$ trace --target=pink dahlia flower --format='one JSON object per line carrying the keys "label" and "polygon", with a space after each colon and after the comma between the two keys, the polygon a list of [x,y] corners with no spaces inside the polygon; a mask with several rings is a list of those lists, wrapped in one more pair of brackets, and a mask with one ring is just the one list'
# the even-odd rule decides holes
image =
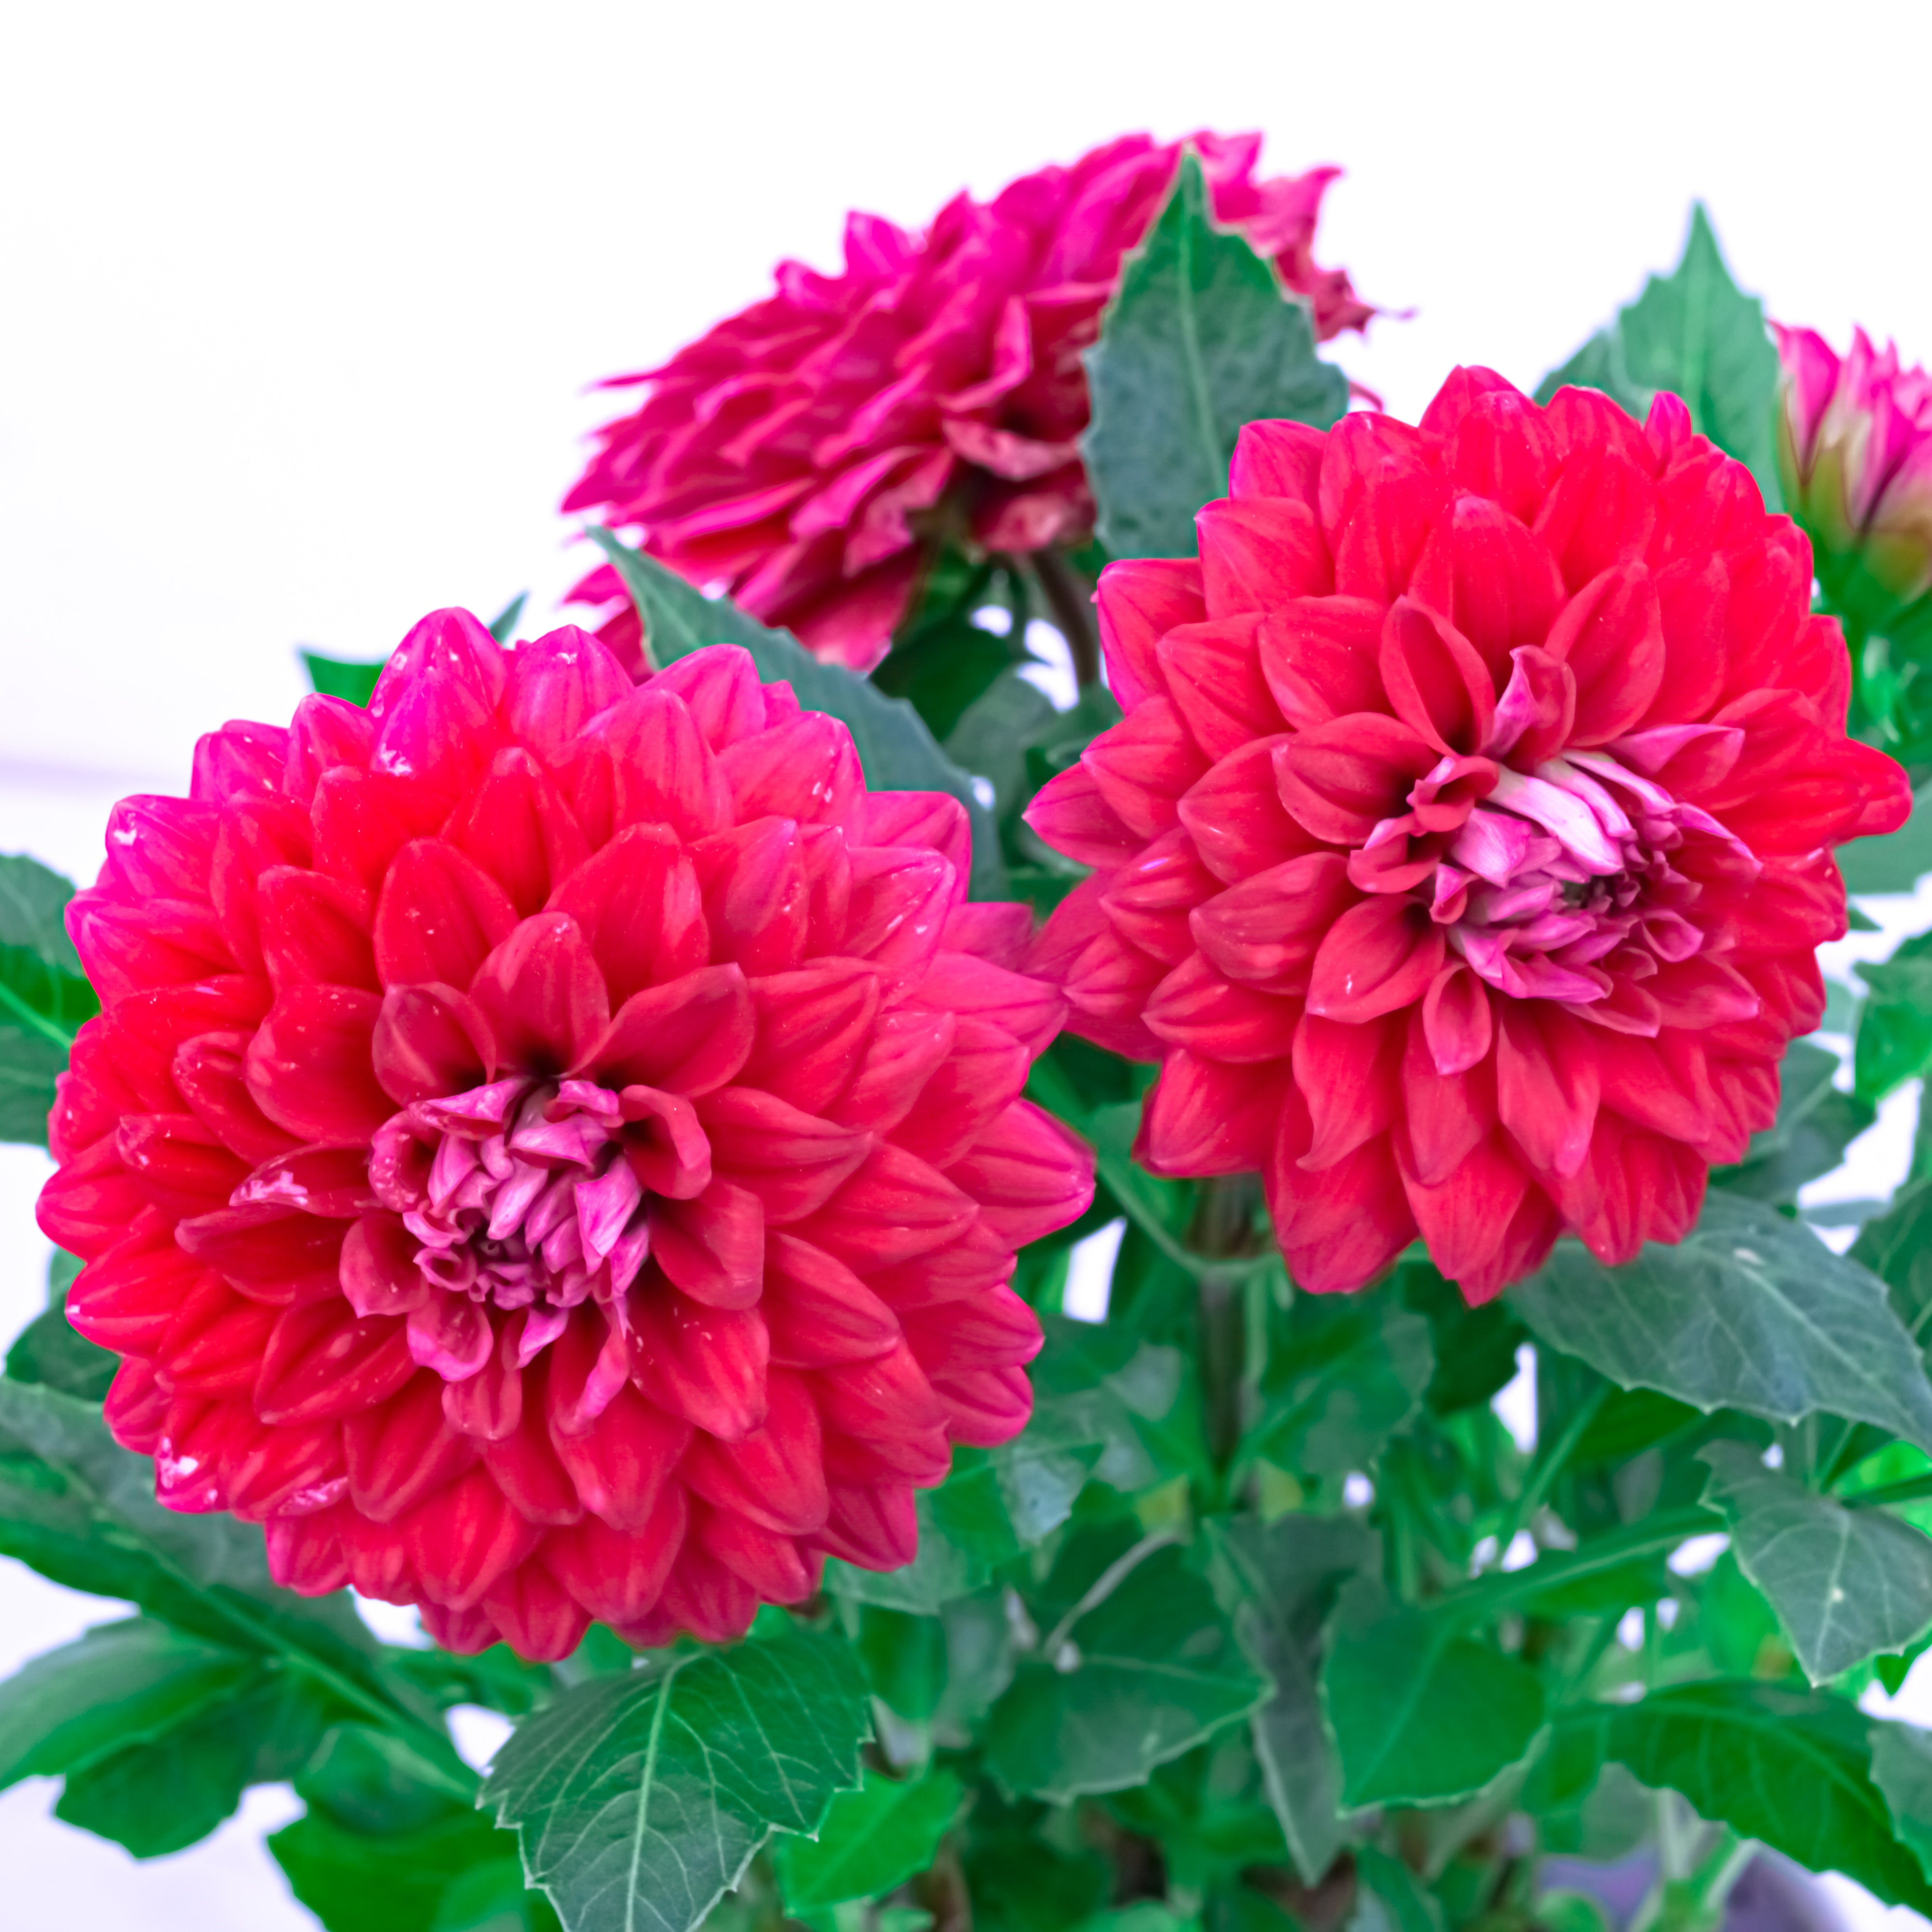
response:
{"label": "pink dahlia flower", "polygon": [[[879,661],[912,593],[920,562],[921,519],[956,526],[989,552],[1029,552],[1087,538],[1095,514],[1076,446],[1089,417],[1082,351],[1093,343],[1126,252],[1139,242],[1163,202],[1185,146],[1135,134],[1012,183],[988,204],[958,195],[920,236],[863,214],[848,218],[844,273],[826,277],[794,261],[780,266],[776,295],[722,322],[659,368],[613,380],[606,387],[645,386],[641,406],[599,430],[598,452],[563,504],[639,533],[646,549],[700,584],[717,581],[768,623],[789,627],[818,656],[864,670]],[[1256,182],[1259,135],[1189,136],[1202,157],[1217,220],[1240,230],[1310,304],[1319,335],[1362,326],[1375,311],[1354,297],[1346,273],[1316,268],[1312,251],[1321,200],[1336,169]],[[601,632],[626,662],[638,662],[637,620],[626,603]],[[572,595],[599,604],[621,597],[621,584],[608,566],[584,578]]]}
{"label": "pink dahlia flower", "polygon": [[1921,368],[1901,370],[1895,346],[1876,352],[1862,329],[1855,330],[1852,349],[1842,360],[1815,332],[1774,325],[1783,367],[1782,406],[1778,426],[1780,464],[1788,497],[1823,554],[1820,564],[1854,552],[1886,592],[1900,602],[1910,601],[1932,586],[1932,379]]}
{"label": "pink dahlia flower", "polygon": [[68,924],[105,1009],[80,1034],[51,1123],[58,1170],[40,1200],[43,1228],[87,1262],[69,1302],[75,1327],[125,1358],[106,1403],[117,1439],[154,1459],[164,1503],[262,1521],[280,1582],[418,1604],[440,1642],[469,1652],[503,1637],[526,1657],[565,1655],[596,1616],[638,1642],[740,1634],[760,1602],[804,1597],[828,1555],[880,1569],[914,1554],[914,1488],[944,1475],[951,1443],[997,1444],[1024,1424],[1037,1323],[1007,1285],[1016,1247],[1076,1216],[1091,1193],[1088,1155],[1019,1095],[1030,1061],[1060,1024],[1060,995],[1016,968],[1028,933],[1022,908],[965,903],[966,819],[949,797],[866,791],[848,734],[725,646],[693,653],[638,688],[599,643],[572,628],[504,653],[467,613],[442,611],[416,626],[386,668],[368,710],[311,696],[287,729],[236,723],[200,741],[190,799],[133,798],[116,808],[102,879],[73,901]]}
{"label": "pink dahlia flower", "polygon": [[1126,716],[1036,798],[1029,820],[1049,844],[1095,869],[1049,922],[1040,957],[1067,988],[1075,1030],[1119,1052],[1162,1062],[1143,1118],[1139,1157],[1170,1176],[1262,1171],[1280,1244],[1296,1280],[1318,1292],[1363,1286],[1420,1232],[1442,1270],[1480,1300],[1536,1266],[1565,1228],[1609,1262],[1690,1227],[1712,1162],[1734,1160],[1774,1114],[1780,1054],[1823,1007],[1814,946],[1846,928],[1833,844],[1900,824],[1910,794],[1896,765],[1844,735],[1849,663],[1836,622],[1809,614],[1810,547],[1788,520],[1767,514],[1748,471],[1692,433],[1682,403],[1661,395],[1641,429],[1600,394],[1569,388],[1541,410],[1492,374],[1454,374],[1416,429],[1376,414],[1352,415],[1326,434],[1288,422],[1251,424],[1237,448],[1231,496],[1199,514],[1199,560],[1119,562],[1102,574],[1099,600],[1106,664]]}

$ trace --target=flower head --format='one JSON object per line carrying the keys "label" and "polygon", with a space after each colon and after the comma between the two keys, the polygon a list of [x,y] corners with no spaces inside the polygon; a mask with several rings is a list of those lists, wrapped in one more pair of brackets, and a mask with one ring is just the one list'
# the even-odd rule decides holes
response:
{"label": "flower head", "polygon": [[[920,560],[919,521],[947,521],[988,551],[1028,552],[1087,537],[1095,513],[1076,446],[1089,414],[1082,352],[1094,341],[1126,253],[1141,240],[1169,188],[1184,146],[1136,134],[1015,182],[988,203],[961,194],[917,236],[872,215],[849,217],[843,273],[825,276],[793,261],[780,266],[775,295],[721,323],[661,367],[606,386],[645,387],[641,406],[598,431],[599,448],[563,507],[600,510],[610,524],[640,532],[645,548],[698,583],[723,580],[736,600],[825,657],[864,670],[878,662],[911,595]],[[1255,182],[1260,136],[1195,134],[1218,220],[1238,227],[1311,305],[1320,335],[1364,325],[1374,311],[1354,298],[1345,273],[1317,268],[1311,252],[1320,202],[1336,170]],[[601,633],[627,662],[637,656],[638,620],[626,604]],[[573,595],[601,603],[621,596],[621,586],[608,566],[586,578]]]}
{"label": "flower head", "polygon": [[1809,614],[1810,548],[1788,520],[1767,514],[1748,472],[1691,432],[1682,404],[1663,394],[1641,429],[1600,394],[1570,388],[1542,410],[1491,373],[1455,374],[1417,428],[1357,413],[1325,434],[1288,422],[1249,425],[1234,455],[1231,496],[1201,512],[1199,561],[1117,562],[1102,575],[1099,603],[1109,677],[1127,715],[1035,799],[1030,822],[1052,845],[1095,868],[1048,923],[1040,958],[1066,984],[1077,1032],[1162,1067],[1143,1119],[1140,1158],[1168,1175],[1262,1171],[1280,1244],[1297,1280],[1317,1292],[1362,1286],[1420,1232],[1442,1269],[1479,1300],[1532,1269],[1566,1228],[1609,1261],[1682,1234],[1696,1214],[1708,1164],[1733,1160],[1774,1113],[1778,1059],[1788,1039],[1817,1024],[1823,992],[1812,949],[1844,930],[1844,896],[1829,848],[1900,824],[1910,801],[1899,768],[1844,734],[1849,664],[1836,622]]}
{"label": "flower head", "polygon": [[1822,564],[1854,553],[1892,600],[1906,602],[1932,586],[1932,379],[1921,368],[1901,370],[1895,346],[1877,352],[1862,329],[1855,330],[1852,349],[1842,360],[1816,332],[1774,325],[1783,368],[1778,452],[1786,496],[1822,554]]}
{"label": "flower head", "polygon": [[325,696],[304,699],[290,729],[233,724],[200,742],[190,798],[132,798],[116,808],[101,880],[72,902],[69,926],[105,1008],[80,1034],[50,1126],[58,1168],[40,1198],[42,1227],[87,1262],[69,1301],[76,1327],[125,1357],[106,1406],[118,1439],[154,1458],[163,1502],[263,1521],[278,1581],[417,1604],[440,1642],[471,1651],[502,1636],[527,1656],[566,1654],[594,1616],[639,1641],[740,1633],[759,1604],[808,1594],[825,1556],[889,1568],[914,1553],[913,1489],[944,1474],[951,1442],[997,1443],[1024,1424],[1038,1324],[1006,1284],[1016,1246],[1076,1216],[1091,1192],[1088,1155],[1019,1096],[1030,1060],[1059,1025],[1060,996],[1016,968],[1028,934],[1022,908],[964,903],[967,823],[950,798],[866,791],[848,734],[724,646],[692,654],[637,687],[600,643],[570,628],[505,653],[467,613],[442,611],[416,627],[389,662],[367,712]]}

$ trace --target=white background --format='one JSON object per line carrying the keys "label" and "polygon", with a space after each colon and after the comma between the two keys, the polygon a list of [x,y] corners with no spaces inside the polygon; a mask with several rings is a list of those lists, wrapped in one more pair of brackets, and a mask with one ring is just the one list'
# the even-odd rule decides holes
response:
{"label": "white background", "polygon": [[[1932,348],[1932,255],[1924,245],[1924,102],[1932,21],[1924,7],[1411,4],[36,4],[13,0],[0,33],[0,843],[91,875],[106,804],[125,790],[182,786],[195,735],[231,716],[284,718],[300,692],[292,646],[380,656],[424,609],[461,601],[488,614],[527,586],[543,616],[584,560],[556,513],[587,428],[610,410],[585,384],[651,362],[764,289],[781,255],[834,266],[844,209],[857,205],[916,226],[963,182],[977,192],[1127,129],[1264,128],[1274,168],[1341,163],[1320,245],[1370,298],[1416,314],[1337,345],[1338,359],[1412,416],[1457,360],[1486,362],[1527,387],[1677,254],[1691,196],[1708,198],[1734,269],[1778,314],[1843,338],[1856,317],[1918,356]],[[266,1931],[304,1923],[246,1830],[141,1872],[114,1848],[41,1822],[52,1787],[33,1783],[0,1799],[8,1924]],[[38,1303],[41,1246],[28,1220],[40,1157],[9,1149],[0,1160],[0,1328],[11,1331]],[[100,1607],[13,1573],[0,1577],[0,1667],[69,1634]]]}

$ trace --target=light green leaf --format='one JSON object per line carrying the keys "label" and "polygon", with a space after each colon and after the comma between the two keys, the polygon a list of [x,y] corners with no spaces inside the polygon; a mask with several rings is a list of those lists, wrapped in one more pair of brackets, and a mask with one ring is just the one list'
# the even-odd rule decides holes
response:
{"label": "light green leaf", "polygon": [[1876,1113],[1870,1102],[1838,1089],[1834,1084],[1840,1064],[1838,1054],[1800,1039],[1788,1046],[1780,1069],[1780,1096],[1778,1118],[1772,1127],[1754,1136],[1742,1163],[1712,1172],[1712,1185],[1771,1204],[1794,1202],[1800,1186],[1840,1166],[1850,1143],[1874,1124]]}
{"label": "light green leaf", "polygon": [[260,1670],[259,1660],[188,1637],[149,1618],[140,1618],[92,1628],[76,1641],[34,1658],[0,1685],[0,1789],[25,1777],[66,1773],[143,1738],[157,1736],[230,1694]]}
{"label": "light green leaf", "polygon": [[1203,505],[1226,494],[1229,461],[1240,428],[1258,418],[1290,418],[1328,428],[1347,408],[1346,379],[1318,359],[1306,308],[1286,295],[1274,268],[1240,236],[1214,226],[1202,164],[1191,152],[1184,157],[1172,195],[1140,248],[1128,258],[1096,345],[1085,356],[1093,413],[1082,448],[1100,508],[1098,536],[1110,556],[1184,557],[1196,552],[1193,516]]}
{"label": "light green leaf", "polygon": [[1221,1542],[1247,1598],[1238,1611],[1238,1628],[1249,1653],[1274,1681],[1274,1694],[1250,1719],[1254,1744],[1270,1798],[1298,1871],[1306,1885],[1317,1884],[1343,1844],[1340,1763],[1324,1720],[1317,1681],[1322,1628],[1344,1582],[1378,1564],[1378,1541],[1374,1533],[1354,1517],[1288,1515],[1266,1526],[1256,1516],[1244,1514],[1227,1520]]}
{"label": "light green leaf", "polygon": [[1886,1802],[1900,1840],[1913,1852],[1926,1874],[1932,1877],[1932,1732],[1909,1724],[1883,1722],[1874,1724],[1870,1735],[1872,1776]]}
{"label": "light green leaf", "polygon": [[1066,1520],[1105,1446],[1090,1420],[1042,1405],[1020,1437],[988,1451],[955,1450],[955,1473],[932,1495],[932,1515],[947,1537],[980,1562],[996,1565],[1041,1541]]}
{"label": "light green leaf", "polygon": [[984,1586],[988,1579],[987,1565],[962,1540],[955,1540],[942,1524],[934,1507],[934,1492],[922,1490],[915,1495],[920,1543],[914,1562],[893,1570],[877,1572],[832,1558],[824,1565],[823,1587],[832,1594],[856,1601],[920,1615],[934,1615],[946,1604]]}
{"label": "light green leaf", "polygon": [[1787,1423],[1818,1412],[1870,1423],[1932,1450],[1932,1394],[1919,1354],[1887,1300],[1883,1284],[1862,1265],[1834,1255],[1806,1228],[1761,1205],[1718,1192],[1709,1196],[1698,1226],[1675,1248],[1649,1243],[1632,1263],[1606,1268],[1574,1242],[1563,1241],[1544,1268],[1511,1292],[1516,1310],[1543,1341],[1584,1361],[1622,1387],[1648,1387],[1708,1412],[1725,1407]]}
{"label": "light green leaf", "polygon": [[1746,1443],[1709,1443],[1698,1453],[1712,1470],[1704,1500],[1724,1512],[1740,1568],[1772,1605],[1810,1681],[1820,1684],[1877,1652],[1902,1649],[1932,1626],[1932,1543],[1923,1533],[1876,1509],[1855,1510],[1763,1465],[1758,1451]]}
{"label": "light green leaf", "polygon": [[1342,1803],[1351,1810],[1374,1804],[1423,1805],[1445,1803],[1478,1792],[1527,1754],[1545,1720],[1544,1688],[1534,1671],[1484,1644],[1456,1635],[1454,1624],[1422,1610],[1391,1604],[1378,1580],[1364,1577],[1348,1586],[1340,1600],[1321,1680],[1323,1700],[1343,1770]]}
{"label": "light green leaf", "polygon": [[1043,1659],[1024,1662],[992,1709],[984,1739],[989,1765],[1008,1788],[1058,1801],[1138,1785],[1152,1769],[1261,1706],[1273,1688],[1244,1655],[1208,1584],[1187,1567],[1182,1550],[1170,1544],[1142,1553],[1143,1544],[1114,1564],[1042,1641]]}
{"label": "light green leaf", "polygon": [[1600,1725],[1604,1755],[1621,1760],[1646,1786],[1678,1791],[1700,1815],[1769,1846],[1814,1872],[1841,1871],[1889,1904],[1906,1905],[1922,1913],[1932,1909],[1932,1888],[1912,1852],[1897,1841],[1886,1802],[1872,1778],[1868,1735],[1871,1723],[1850,1702],[1822,1694],[1792,1691],[1756,1683],[1726,1681],[1682,1684],[1651,1693],[1636,1702],[1564,1718],[1564,1723]]}
{"label": "light green leaf", "polygon": [[973,896],[984,899],[1005,896],[1004,868],[993,820],[975,796],[970,778],[946,757],[912,706],[840,666],[815,659],[788,632],[770,629],[726,598],[710,598],[654,559],[625,545],[606,530],[589,532],[615,566],[638,611],[654,656],[661,666],[708,645],[722,643],[739,645],[752,655],[762,680],[788,682],[801,706],[838,718],[849,730],[868,783],[874,789],[944,792],[957,798],[967,811],[973,826]]}
{"label": "light green leaf", "polygon": [[849,1900],[877,1898],[927,1866],[958,1811],[964,1788],[952,1772],[940,1768],[915,1781],[904,1783],[868,1768],[860,1789],[836,1797],[817,1838],[788,1837],[778,1842],[775,1857],[785,1904],[791,1914]]}
{"label": "light green leaf", "polygon": [[518,594],[500,611],[487,627],[494,639],[500,645],[508,647],[514,639],[528,600],[529,592],[526,591]]}
{"label": "light green leaf", "polygon": [[1724,261],[1706,212],[1701,202],[1694,205],[1683,255],[1669,278],[1650,277],[1637,302],[1621,310],[1615,322],[1538,387],[1538,400],[1545,400],[1565,382],[1600,388],[1640,420],[1658,391],[1673,392],[1688,404],[1694,429],[1750,468],[1769,506],[1780,504],[1774,457],[1774,410],[1779,372],[1778,357],[1766,328],[1762,302],[1740,291]]}
{"label": "light green leaf", "polygon": [[[405,1829],[366,1833],[350,1829],[326,1814],[313,1810],[266,1840],[297,1899],[314,1914],[328,1932],[446,1932],[441,1907],[472,1873],[488,1870],[490,1892],[500,1892],[506,1864],[516,1874],[514,1834],[496,1829],[488,1818],[475,1811],[448,1811]],[[541,1898],[526,1900],[524,1924],[532,1928],[556,1924]],[[467,1922],[479,1932],[508,1932],[517,1918]],[[449,1932],[469,1930],[459,1916]]]}
{"label": "light green leaf", "polygon": [[548,1892],[571,1932],[692,1932],[775,1830],[810,1834],[819,1830],[836,1793],[858,1784],[857,1749],[868,1734],[866,1693],[855,1657],[842,1640],[796,1628],[724,1651],[682,1651],[626,1676],[599,1678],[566,1691],[525,1720],[498,1753],[482,1796],[502,1822],[519,1830],[530,1881]]}
{"label": "light green leaf", "polygon": [[1390,1288],[1378,1292],[1350,1297],[1298,1294],[1276,1322],[1260,1387],[1263,1408],[1243,1448],[1245,1453],[1309,1474],[1338,1474],[1364,1468],[1394,1433],[1418,1414],[1435,1366],[1430,1330],[1426,1318],[1402,1306]]}

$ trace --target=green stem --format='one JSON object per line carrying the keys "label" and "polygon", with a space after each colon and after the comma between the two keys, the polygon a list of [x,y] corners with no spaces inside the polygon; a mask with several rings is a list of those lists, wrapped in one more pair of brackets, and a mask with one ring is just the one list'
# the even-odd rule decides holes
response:
{"label": "green stem", "polygon": [[[1209,1450],[1217,1467],[1225,1469],[1236,1452],[1246,1425],[1243,1394],[1246,1320],[1244,1276],[1216,1274],[1199,1277],[1197,1288],[1200,1367]],[[1192,1252],[1216,1259],[1250,1256],[1256,1246],[1256,1211],[1260,1198],[1259,1180],[1251,1174],[1207,1178],[1201,1183],[1186,1246]]]}
{"label": "green stem", "polygon": [[1518,1533],[1531,1521],[1590,1422],[1593,1420],[1610,1392],[1606,1383],[1578,1404],[1560,1436],[1545,1449],[1541,1449],[1498,1536],[1496,1562],[1501,1564]]}
{"label": "green stem", "polygon": [[1101,664],[1089,596],[1060,550],[1050,546],[1032,554],[1030,560],[1036,579],[1057,625],[1066,641],[1078,686],[1084,690],[1099,680]]}
{"label": "green stem", "polygon": [[4,983],[0,983],[0,1010],[12,1014],[22,1024],[65,1051],[71,1051],[76,1032],[66,1029],[34,1010]]}
{"label": "green stem", "polygon": [[1932,1496],[1932,1472],[1838,1498],[1849,1508],[1868,1508],[1916,1500]]}
{"label": "green stem", "polygon": [[1446,1593],[1439,1600],[1439,1608],[1472,1622],[1490,1619],[1518,1602],[1557,1585],[1613,1568],[1635,1558],[1672,1548],[1690,1537],[1725,1529],[1725,1518],[1714,1512],[1691,1506],[1659,1513],[1623,1530],[1598,1538],[1574,1552],[1550,1552],[1520,1570],[1487,1575]]}

